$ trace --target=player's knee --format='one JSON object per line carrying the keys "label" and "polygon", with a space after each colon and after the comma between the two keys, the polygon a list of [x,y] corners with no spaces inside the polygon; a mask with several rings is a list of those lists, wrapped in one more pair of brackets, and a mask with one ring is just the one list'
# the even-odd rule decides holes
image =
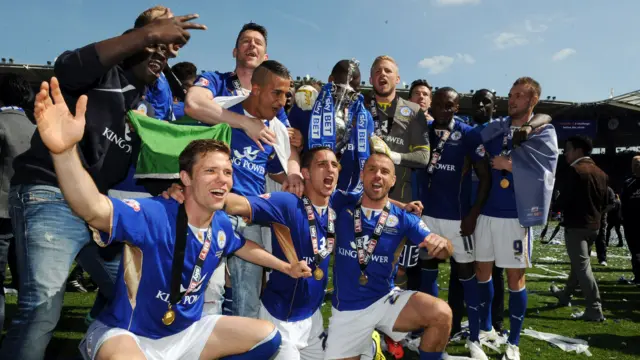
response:
{"label": "player's knee", "polygon": [[269,359],[279,350],[282,340],[280,333],[273,324],[267,321],[260,320],[259,326],[258,324],[256,329],[259,329],[260,333],[264,335],[262,339],[258,342],[245,354],[247,359]]}
{"label": "player's knee", "polygon": [[525,273],[524,269],[507,269],[507,280],[509,289],[515,291],[521,290],[525,285]]}
{"label": "player's knee", "polygon": [[476,262],[475,271],[477,277],[479,281],[483,281],[483,282],[487,281],[491,278],[493,270],[493,266],[489,263]]}
{"label": "player's knee", "polygon": [[438,299],[430,312],[431,312],[431,323],[427,326],[445,327],[450,328],[452,323],[452,310],[448,304],[445,301]]}
{"label": "player's knee", "polygon": [[256,331],[256,334],[258,334],[257,338],[261,340],[268,336],[276,329],[274,324],[268,321],[264,320],[256,320],[257,323],[255,327]]}
{"label": "player's knee", "polygon": [[462,264],[458,263],[458,278],[461,280],[468,280],[472,278],[475,274],[475,270],[474,265],[473,263],[464,263]]}

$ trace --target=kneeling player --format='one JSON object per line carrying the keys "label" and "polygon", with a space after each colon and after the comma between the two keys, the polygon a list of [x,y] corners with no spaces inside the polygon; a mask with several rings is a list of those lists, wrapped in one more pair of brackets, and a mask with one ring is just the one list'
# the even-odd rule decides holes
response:
{"label": "kneeling player", "polygon": [[113,300],[90,327],[80,347],[85,359],[179,359],[183,358],[268,359],[277,351],[281,341],[280,333],[267,321],[214,315],[202,317],[203,300],[202,293],[221,257],[234,252],[242,258],[296,277],[310,276],[311,272],[304,261],[291,265],[272,256],[254,243],[235,236],[228,216],[220,210],[233,183],[229,149],[225,144],[214,140],[193,141],[180,155],[180,177],[185,186],[185,202],[180,206],[176,201],[157,198],[121,201],[102,195],[81,163],[76,145],[82,139],[85,125],[86,95],[78,100],[75,119],[68,111],[57,81],[54,77],[51,82],[55,106],[49,97],[49,86],[44,82],[36,102],[35,113],[41,138],[50,151],[63,195],[71,208],[93,228],[101,232],[93,238],[100,246],[115,241],[126,242],[122,264],[116,282],[116,292]]}
{"label": "kneeling player", "polygon": [[402,291],[395,287],[393,281],[397,268],[397,261],[404,244],[405,237],[428,251],[432,256],[444,259],[450,257],[453,251],[451,242],[431,232],[418,217],[396,207],[389,202],[388,194],[396,179],[392,160],[384,154],[373,154],[366,162],[363,172],[364,193],[361,200],[350,204],[337,213],[336,228],[338,234],[333,278],[335,289],[332,301],[333,306],[328,335],[325,359],[359,359],[362,354],[369,353],[371,331],[377,328],[398,342],[410,331],[424,329],[420,345],[420,360],[440,360],[448,339],[451,326],[451,310],[445,302],[429,295],[411,291]]}

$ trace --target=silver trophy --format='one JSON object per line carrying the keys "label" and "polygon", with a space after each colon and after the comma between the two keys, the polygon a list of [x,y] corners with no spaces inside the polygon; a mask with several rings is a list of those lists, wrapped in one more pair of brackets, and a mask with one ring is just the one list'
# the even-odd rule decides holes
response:
{"label": "silver trophy", "polygon": [[347,132],[347,123],[349,120],[349,115],[348,111],[353,102],[357,100],[359,93],[354,90],[350,85],[350,83],[353,79],[353,74],[360,62],[353,58],[349,62],[349,66],[346,84],[339,84],[333,83],[332,92],[334,98],[335,120],[337,152],[340,153],[341,148],[349,141],[345,139],[345,135]]}

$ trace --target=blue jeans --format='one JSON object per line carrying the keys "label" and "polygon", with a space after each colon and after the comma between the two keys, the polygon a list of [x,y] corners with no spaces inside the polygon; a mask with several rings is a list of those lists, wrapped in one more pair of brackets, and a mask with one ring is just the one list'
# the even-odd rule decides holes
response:
{"label": "blue jeans", "polygon": [[14,231],[18,269],[20,276],[17,312],[2,344],[0,354],[8,355],[12,358],[28,360],[40,360],[44,358],[46,348],[59,319],[63,302],[66,282],[73,260],[78,256],[78,261],[91,276],[106,296],[113,295],[119,259],[116,255],[108,265],[98,254],[97,245],[91,241],[90,232],[85,222],[71,211],[58,188],[52,186],[36,185],[11,186],[9,197],[9,208]]}
{"label": "blue jeans", "polygon": [[[233,301],[233,315],[252,318],[258,318],[260,307],[261,306],[260,297],[262,285],[263,269],[262,267],[244,260],[236,256],[230,256],[227,263],[229,268],[231,281],[233,289],[232,295]],[[251,240],[263,247],[261,227],[258,225],[247,225],[240,217],[230,216],[232,223],[236,232],[243,235],[246,240]]]}

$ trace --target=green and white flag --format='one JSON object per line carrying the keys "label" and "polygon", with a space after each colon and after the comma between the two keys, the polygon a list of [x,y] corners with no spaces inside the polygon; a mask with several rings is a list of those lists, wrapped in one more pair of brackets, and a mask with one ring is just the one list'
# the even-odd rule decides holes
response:
{"label": "green and white flag", "polygon": [[134,111],[129,111],[128,116],[136,132],[142,140],[141,148],[139,154],[134,179],[179,179],[179,155],[191,141],[201,139],[214,139],[222,141],[230,146],[231,140],[231,127],[225,123],[214,126],[198,126],[172,123],[155,119]]}

